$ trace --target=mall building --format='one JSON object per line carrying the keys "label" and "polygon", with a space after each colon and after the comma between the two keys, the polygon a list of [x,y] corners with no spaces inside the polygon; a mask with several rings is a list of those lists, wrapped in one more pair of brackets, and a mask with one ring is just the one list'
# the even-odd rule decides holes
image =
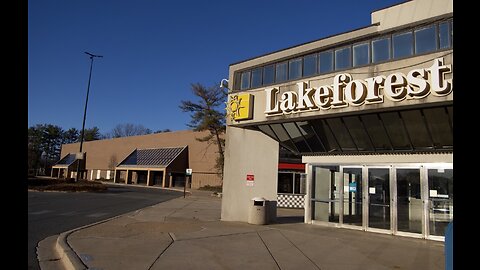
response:
{"label": "mall building", "polygon": [[190,130],[178,131],[116,138],[84,142],[82,149],[83,155],[78,156],[80,143],[62,144],[61,159],[52,166],[51,176],[59,178],[76,178],[77,166],[81,179],[94,180],[104,180],[119,183],[165,187],[184,187],[186,180],[186,169],[192,169],[187,186],[196,189],[206,186],[222,186],[221,178],[215,167],[218,155],[216,146],[197,140],[206,136],[209,132],[197,132]]}
{"label": "mall building", "polygon": [[305,169],[295,177],[299,189],[304,186],[304,194],[299,194],[304,201],[304,223],[437,240],[444,240],[445,228],[453,218],[453,0],[412,0],[371,12],[371,25],[270,53],[229,65],[229,94],[221,220],[247,222],[253,197],[265,197],[268,221],[275,222],[278,203],[279,149],[287,149],[293,154],[300,156]]}

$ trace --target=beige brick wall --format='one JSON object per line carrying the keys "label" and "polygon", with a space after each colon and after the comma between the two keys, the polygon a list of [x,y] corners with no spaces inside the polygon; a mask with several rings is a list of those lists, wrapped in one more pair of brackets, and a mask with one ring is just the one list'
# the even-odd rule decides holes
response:
{"label": "beige brick wall", "polygon": [[[112,166],[114,160],[116,165],[125,159],[130,153],[136,149],[188,146],[188,151],[189,167],[193,169],[194,175],[192,183],[192,187],[196,188],[206,185],[221,185],[221,179],[215,175],[215,161],[218,155],[216,145],[200,142],[195,138],[200,138],[206,136],[209,132],[196,132],[189,130],[126,137],[85,142],[83,144],[83,151],[86,152],[86,160],[87,178],[90,179],[91,174],[91,170],[94,170],[93,178],[95,179],[97,174],[97,170],[101,170],[101,176],[106,177],[106,170],[115,170]],[[79,143],[62,145],[61,155],[62,157],[69,153],[74,153],[79,151]],[[194,172],[203,172],[201,174]]]}
{"label": "beige brick wall", "polygon": [[206,185],[213,186],[218,186],[222,185],[222,183],[221,179],[218,174],[214,173],[203,173],[201,172],[197,173],[193,172],[192,175],[192,186],[190,186],[194,189],[198,189],[199,187],[208,186]]}

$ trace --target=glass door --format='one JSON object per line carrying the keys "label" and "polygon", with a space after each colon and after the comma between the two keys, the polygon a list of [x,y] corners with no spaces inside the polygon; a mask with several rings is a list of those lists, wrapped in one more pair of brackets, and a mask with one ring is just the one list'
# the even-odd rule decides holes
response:
{"label": "glass door", "polygon": [[340,173],[332,171],[328,168],[314,167],[312,191],[312,219],[318,221],[331,222],[338,223],[341,209],[340,208],[340,192],[339,192],[341,184],[339,174]]}
{"label": "glass door", "polygon": [[397,231],[416,233],[422,234],[422,228],[423,206],[421,194],[420,169],[416,168],[396,168],[396,192],[397,196],[396,213],[396,217]]}
{"label": "glass door", "polygon": [[343,190],[343,224],[350,225],[359,226],[363,226],[363,220],[362,216],[363,214],[362,207],[363,209],[362,188],[363,188],[362,183],[362,168],[343,168],[344,177]]}
{"label": "glass door", "polygon": [[383,229],[390,230],[390,168],[368,168],[368,227],[373,228]]}
{"label": "glass door", "polygon": [[427,169],[428,181],[429,213],[429,234],[436,236],[445,236],[446,228],[453,219],[453,169]]}

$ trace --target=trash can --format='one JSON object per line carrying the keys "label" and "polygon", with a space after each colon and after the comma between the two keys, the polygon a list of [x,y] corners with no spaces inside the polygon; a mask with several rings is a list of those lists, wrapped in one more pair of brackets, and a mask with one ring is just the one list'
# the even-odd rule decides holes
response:
{"label": "trash can", "polygon": [[256,197],[251,199],[252,203],[251,204],[249,213],[248,218],[248,222],[249,224],[262,225],[267,224],[267,223],[266,200],[262,197]]}

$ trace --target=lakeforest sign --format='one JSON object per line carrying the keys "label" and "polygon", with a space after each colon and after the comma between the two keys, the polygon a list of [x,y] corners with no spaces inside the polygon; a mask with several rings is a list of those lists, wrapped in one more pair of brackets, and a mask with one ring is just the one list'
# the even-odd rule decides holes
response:
{"label": "lakeforest sign", "polygon": [[338,108],[350,106],[357,106],[380,103],[386,98],[395,102],[399,102],[408,99],[419,99],[424,98],[430,94],[437,96],[445,96],[451,93],[453,89],[453,84],[452,79],[445,79],[445,74],[452,72],[451,64],[445,65],[443,57],[434,60],[432,66],[428,68],[410,70],[407,75],[400,72],[396,72],[386,76],[382,75],[361,80],[354,80],[350,74],[346,73],[337,74],[333,79],[333,84],[320,86],[315,88],[306,88],[308,83],[302,82],[297,83],[297,91],[291,91],[285,92],[279,95],[279,89],[275,87],[265,89],[266,99],[266,108],[264,113],[268,116],[295,113],[312,110]]}

